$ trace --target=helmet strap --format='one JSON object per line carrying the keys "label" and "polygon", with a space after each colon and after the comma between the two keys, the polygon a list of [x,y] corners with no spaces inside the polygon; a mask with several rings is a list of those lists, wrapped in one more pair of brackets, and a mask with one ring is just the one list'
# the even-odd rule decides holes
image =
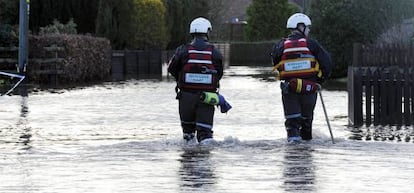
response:
{"label": "helmet strap", "polygon": [[307,37],[305,33],[307,27],[305,24],[303,30],[300,30],[298,26],[296,29],[296,30],[300,32],[303,36]]}
{"label": "helmet strap", "polygon": [[306,25],[303,29],[304,30],[300,32],[303,34],[306,38],[306,36],[305,32],[307,27]]}

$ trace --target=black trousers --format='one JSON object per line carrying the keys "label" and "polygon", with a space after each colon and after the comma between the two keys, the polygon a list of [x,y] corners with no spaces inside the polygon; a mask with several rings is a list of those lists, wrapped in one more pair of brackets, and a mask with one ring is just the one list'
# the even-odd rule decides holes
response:
{"label": "black trousers", "polygon": [[183,133],[196,133],[198,141],[202,141],[204,139],[213,137],[213,130],[212,132],[213,125],[214,113],[215,109],[213,105],[206,104],[200,101],[200,94],[198,93],[188,92],[184,91],[180,91],[178,95],[179,105],[179,111]]}
{"label": "black trousers", "polygon": [[284,89],[282,84],[282,98],[284,110],[285,120],[286,118],[285,125],[288,133],[288,137],[301,136],[303,140],[308,140],[312,139],[312,128],[313,114],[317,99],[317,93],[305,94],[299,94],[288,89]]}

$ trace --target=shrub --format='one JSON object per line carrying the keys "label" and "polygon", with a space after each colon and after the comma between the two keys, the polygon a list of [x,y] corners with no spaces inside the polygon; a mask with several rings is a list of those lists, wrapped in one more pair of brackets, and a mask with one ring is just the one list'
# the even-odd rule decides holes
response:
{"label": "shrub", "polygon": [[100,1],[97,23],[96,33],[101,36],[106,37],[111,40],[114,49],[140,49],[144,50],[153,49],[164,49],[166,46],[168,38],[165,20],[166,10],[161,0],[125,0],[121,1],[117,0],[108,0],[104,1]]}
{"label": "shrub", "polygon": [[[63,58],[63,62],[56,64],[59,69],[64,72],[59,77],[59,82],[63,84],[76,83],[83,83],[93,81],[98,81],[107,79],[110,75],[111,63],[111,48],[109,40],[102,38],[98,38],[90,36],[78,35],[54,34],[45,34],[47,35],[29,36],[30,58],[49,58],[54,55],[49,53],[43,48],[53,45],[65,48],[64,50],[59,52],[58,57]],[[31,80],[40,82],[44,81],[40,75],[35,72],[45,64],[36,63],[29,60],[29,64],[27,68]]]}
{"label": "shrub", "polygon": [[16,28],[8,24],[0,24],[0,46],[8,47],[9,46],[17,46],[18,44],[18,32]]}
{"label": "shrub", "polygon": [[40,30],[40,35],[49,34],[77,34],[77,32],[76,27],[77,27],[76,23],[74,23],[73,19],[71,19],[65,24],[60,23],[57,19],[55,19],[52,24],[45,27],[41,27]]}
{"label": "shrub", "polygon": [[248,17],[247,24],[245,31],[246,39],[251,41],[274,40],[274,39],[286,36],[288,34],[288,30],[286,28],[286,22],[287,18],[298,10],[293,4],[289,4],[287,0],[253,0],[252,4],[247,8],[247,13]]}

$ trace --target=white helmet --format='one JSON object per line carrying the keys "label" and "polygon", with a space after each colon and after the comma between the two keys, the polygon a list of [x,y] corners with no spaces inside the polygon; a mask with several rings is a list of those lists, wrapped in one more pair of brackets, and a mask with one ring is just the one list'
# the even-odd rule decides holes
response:
{"label": "white helmet", "polygon": [[302,23],[306,26],[310,26],[311,25],[311,21],[309,17],[307,15],[300,13],[296,13],[289,17],[288,21],[287,19],[287,23],[286,27],[289,29],[293,29],[297,28],[297,25],[301,23]]}
{"label": "white helmet", "polygon": [[190,34],[195,33],[207,33],[212,30],[212,27],[210,21],[202,17],[198,17],[191,22],[190,27]]}

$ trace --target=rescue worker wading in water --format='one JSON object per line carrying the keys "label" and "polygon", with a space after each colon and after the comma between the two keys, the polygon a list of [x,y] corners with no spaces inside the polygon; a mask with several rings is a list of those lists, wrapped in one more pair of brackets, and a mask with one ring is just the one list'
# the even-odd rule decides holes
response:
{"label": "rescue worker wading in water", "polygon": [[179,101],[179,111],[184,140],[191,141],[196,137],[198,142],[202,144],[207,143],[213,138],[213,122],[215,107],[214,105],[204,103],[199,97],[206,92],[214,94],[218,91],[219,85],[219,81],[222,77],[223,73],[222,56],[220,52],[212,45],[208,41],[208,34],[212,29],[211,23],[202,16],[193,20],[190,25],[190,33],[193,38],[192,43],[178,47],[168,66],[168,72],[177,80],[177,98]]}
{"label": "rescue worker wading in water", "polygon": [[291,30],[291,34],[286,38],[275,44],[272,54],[274,69],[278,71],[278,76],[281,81],[282,97],[285,119],[285,125],[287,132],[287,138],[288,142],[296,142],[302,140],[312,140],[312,128],[313,114],[317,98],[317,92],[320,88],[320,84],[322,83],[330,76],[333,66],[331,58],[328,52],[316,41],[309,37],[311,22],[310,18],[306,15],[301,13],[295,13],[287,21],[287,28]]}

